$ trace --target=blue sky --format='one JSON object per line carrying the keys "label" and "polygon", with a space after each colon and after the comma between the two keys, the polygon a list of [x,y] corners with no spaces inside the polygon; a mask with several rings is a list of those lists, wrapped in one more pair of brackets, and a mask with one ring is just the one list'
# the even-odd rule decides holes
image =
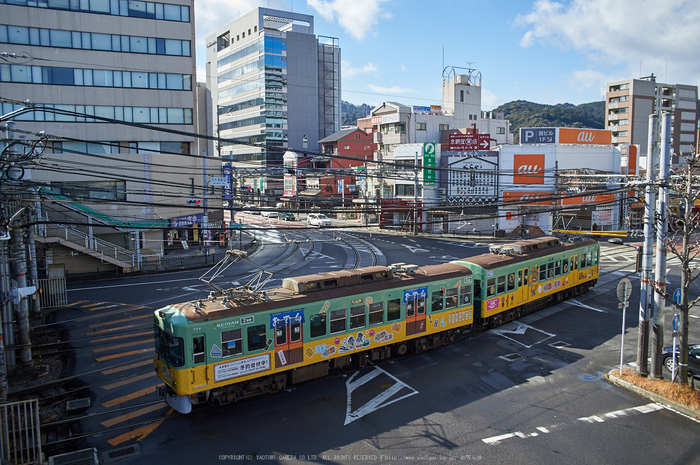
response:
{"label": "blue sky", "polygon": [[501,104],[518,99],[547,104],[568,103],[578,104],[603,100],[606,82],[656,74],[658,82],[700,85],[700,1],[695,0],[384,0],[195,0],[198,81],[204,81],[205,37],[258,6],[314,15],[315,34],[338,38],[342,56],[342,99],[357,104],[377,105],[384,101],[394,101],[409,105],[440,104],[443,66],[478,69],[482,75],[482,110],[489,110]]}

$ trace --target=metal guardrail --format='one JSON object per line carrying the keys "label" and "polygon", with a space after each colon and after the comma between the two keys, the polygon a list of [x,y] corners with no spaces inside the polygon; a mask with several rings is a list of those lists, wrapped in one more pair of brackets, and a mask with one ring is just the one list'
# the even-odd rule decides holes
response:
{"label": "metal guardrail", "polygon": [[40,308],[54,308],[64,306],[68,304],[66,281],[66,278],[51,278],[47,279],[39,279],[38,283],[40,302]]}
{"label": "metal guardrail", "polygon": [[60,225],[39,228],[38,233],[43,237],[58,237],[70,242],[80,245],[87,249],[103,254],[103,256],[110,257],[126,263],[130,263],[132,267],[136,265],[136,253],[120,247],[108,242],[85,233],[79,230]]}
{"label": "metal guardrail", "polygon": [[28,400],[8,403],[0,405],[0,463],[19,465],[40,464],[42,461],[40,427],[38,399]]}

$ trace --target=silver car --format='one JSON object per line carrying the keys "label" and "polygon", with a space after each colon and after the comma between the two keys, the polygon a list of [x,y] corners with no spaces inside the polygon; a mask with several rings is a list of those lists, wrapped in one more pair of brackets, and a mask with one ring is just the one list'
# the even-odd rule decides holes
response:
{"label": "silver car", "polygon": [[307,220],[307,225],[311,226],[322,227],[328,227],[332,224],[330,219],[326,215],[322,214],[315,214],[313,213],[308,215]]}

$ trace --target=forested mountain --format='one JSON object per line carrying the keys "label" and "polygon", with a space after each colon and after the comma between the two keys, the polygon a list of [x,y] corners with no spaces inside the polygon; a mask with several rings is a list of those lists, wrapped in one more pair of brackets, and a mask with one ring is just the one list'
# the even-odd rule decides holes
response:
{"label": "forested mountain", "polygon": [[519,127],[566,127],[604,129],[605,102],[601,101],[577,105],[567,103],[554,105],[539,104],[522,100],[518,100],[501,105],[493,110],[494,114],[502,113],[504,118],[509,120],[511,124],[511,132],[515,135],[513,143],[518,143]]}
{"label": "forested mountain", "polygon": [[359,106],[350,103],[345,101],[341,101],[341,126],[352,126],[356,125],[357,119],[363,118],[368,116],[372,107],[367,104],[363,104]]}
{"label": "forested mountain", "polygon": [[[567,103],[554,105],[539,104],[522,100],[518,100],[501,105],[493,110],[494,115],[502,113],[504,118],[509,120],[511,124],[511,132],[516,135],[514,143],[518,143],[519,127],[574,127],[600,129],[604,128],[605,101],[601,101],[577,105]],[[357,119],[368,116],[372,107],[366,104],[358,106],[342,100],[342,125],[355,125]]]}

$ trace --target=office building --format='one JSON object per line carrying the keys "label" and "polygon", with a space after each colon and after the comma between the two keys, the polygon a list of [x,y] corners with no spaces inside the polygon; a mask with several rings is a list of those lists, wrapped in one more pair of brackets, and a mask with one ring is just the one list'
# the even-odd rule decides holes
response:
{"label": "office building", "polygon": [[608,83],[606,91],[606,115],[605,128],[612,131],[613,145],[621,149],[625,161],[627,157],[627,148],[631,145],[639,145],[639,166],[645,168],[648,149],[649,115],[655,113],[660,117],[663,112],[670,112],[672,116],[671,144],[672,164],[677,165],[682,162],[680,154],[693,152],[697,148],[698,86],[679,84],[664,84],[656,81],[656,77],[652,74],[651,76]]}
{"label": "office building", "polygon": [[[77,241],[88,248],[76,254],[66,240],[61,246],[45,240],[47,264],[64,262],[67,271],[86,272],[134,269],[145,254],[161,255],[167,245],[165,227],[183,217],[197,217],[191,227],[201,227],[202,211],[189,209],[188,199],[203,198],[204,177],[201,159],[191,155],[203,155],[207,148],[190,134],[197,132],[198,115],[195,79],[195,28],[193,0],[167,0],[155,2],[133,2],[98,0],[87,2],[14,0],[0,3],[0,50],[3,54],[0,72],[3,115],[23,108],[26,101],[39,107],[14,117],[17,130],[53,135],[45,150],[23,179],[42,189],[42,216],[52,223],[76,223],[70,234],[79,230],[87,239]],[[104,239],[111,248],[124,260],[101,260],[97,244]],[[140,123],[183,132],[176,134],[139,127]]]}
{"label": "office building", "polygon": [[340,50],[337,39],[314,36],[314,16],[263,8],[257,8],[209,36],[207,40],[207,85],[211,93],[214,134],[223,139],[215,149],[225,163],[230,162],[234,168],[262,168],[257,176],[248,177],[233,189],[252,190],[260,202],[273,202],[283,194],[283,180],[266,177],[264,168],[282,164],[286,150],[319,152],[319,140],[339,131],[341,121]]}

